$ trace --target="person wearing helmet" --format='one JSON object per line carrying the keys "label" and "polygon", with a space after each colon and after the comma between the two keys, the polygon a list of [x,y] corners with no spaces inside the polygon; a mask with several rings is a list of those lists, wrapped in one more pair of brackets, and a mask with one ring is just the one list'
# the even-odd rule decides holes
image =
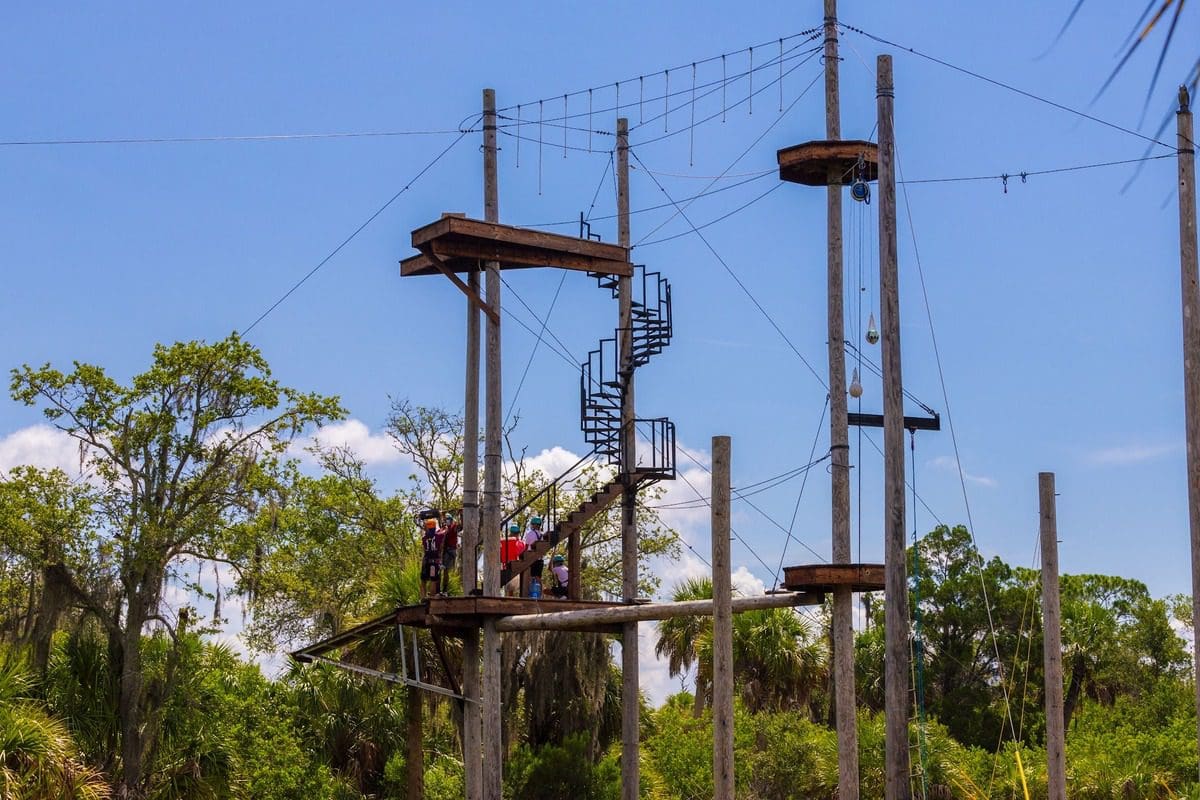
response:
{"label": "person wearing helmet", "polygon": [[423,530],[422,535],[422,545],[423,557],[421,570],[419,591],[421,599],[425,599],[439,592],[442,571],[441,552],[441,540],[437,517],[427,517],[421,521]]}
{"label": "person wearing helmet", "polygon": [[556,583],[550,590],[551,595],[557,598],[564,599],[568,597],[568,583],[569,573],[566,565],[564,556],[559,553],[552,557],[551,572],[555,579]]}
{"label": "person wearing helmet", "polygon": [[519,558],[525,550],[525,545],[520,537],[521,529],[518,523],[514,522],[509,525],[507,538],[503,539],[500,544],[500,560],[502,568],[511,562]]}
{"label": "person wearing helmet", "polygon": [[[534,515],[529,518],[524,536],[524,542],[526,550],[536,547],[538,543],[546,537],[542,530],[543,524],[542,516]],[[531,589],[536,582],[539,596],[541,579],[545,564],[543,559],[539,559],[530,566],[529,572]]]}
{"label": "person wearing helmet", "polygon": [[459,526],[452,513],[446,513],[445,521],[439,532],[441,539],[441,576],[440,589],[442,594],[446,594],[448,589],[450,572],[455,566],[459,544]]}

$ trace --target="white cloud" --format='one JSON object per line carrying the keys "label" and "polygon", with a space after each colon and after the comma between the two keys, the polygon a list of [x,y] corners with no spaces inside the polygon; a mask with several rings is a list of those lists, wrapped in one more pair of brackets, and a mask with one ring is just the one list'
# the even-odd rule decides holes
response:
{"label": "white cloud", "polygon": [[1177,451],[1183,446],[1178,443],[1160,443],[1158,444],[1135,444],[1098,449],[1086,453],[1084,458],[1087,463],[1093,466],[1120,466],[1140,463],[1157,459]]}
{"label": "white cloud", "polygon": [[753,574],[746,566],[742,564],[731,575],[732,586],[735,594],[746,597],[765,595],[766,590],[764,581]]}
{"label": "white cloud", "polygon": [[318,445],[322,447],[346,447],[368,466],[397,463],[404,460],[404,456],[395,448],[389,436],[384,433],[373,433],[366,424],[356,419],[349,419],[319,428],[310,436],[298,439],[291,445],[290,453],[310,462],[313,458],[305,449]]}
{"label": "white cloud", "polygon": [[46,469],[58,468],[72,476],[80,474],[80,452],[79,443],[64,432],[48,425],[40,424],[20,429],[0,439],[0,472],[5,472],[16,466],[28,465]]}
{"label": "white cloud", "polygon": [[[994,488],[998,486],[998,481],[992,477],[973,474],[968,471],[963,467],[963,476],[966,481],[988,488]],[[952,457],[943,455],[935,458],[929,462],[931,466],[948,471],[957,472],[958,467],[956,460]]]}
{"label": "white cloud", "polygon": [[[528,474],[539,470],[546,480],[553,480],[562,474],[569,468],[580,460],[581,456],[560,446],[555,446],[544,450],[533,456],[527,456],[524,460],[524,468]],[[510,461],[505,467],[506,471],[511,472],[513,465]]]}

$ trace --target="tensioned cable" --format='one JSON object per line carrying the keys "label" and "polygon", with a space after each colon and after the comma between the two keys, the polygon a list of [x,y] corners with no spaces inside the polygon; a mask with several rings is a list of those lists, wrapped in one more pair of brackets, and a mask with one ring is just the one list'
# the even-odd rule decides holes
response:
{"label": "tensioned cable", "polygon": [[355,238],[368,226],[386,210],[418,180],[430,170],[464,138],[471,130],[463,130],[453,141],[422,168],[412,179],[393,195],[297,282],[241,332],[243,336],[249,333],[262,321]]}
{"label": "tensioned cable", "polygon": [[[731,492],[736,494],[735,499],[741,500],[768,491],[799,477],[826,460],[828,456],[823,457],[784,473],[750,484],[745,487],[731,487]],[[665,509],[688,510],[704,507],[710,501],[711,497],[659,504],[647,507],[659,510]]]}
{"label": "tensioned cable", "polygon": [[989,77],[904,45],[889,40],[856,27],[839,22],[839,26],[847,30],[864,36],[875,41],[914,55],[961,73],[1028,98],[1115,130],[1173,150],[1175,147],[1159,140],[1136,131],[1016,87],[1010,84]]}
{"label": "tensioned cable", "polygon": [[[757,181],[777,173],[777,168],[771,168],[734,183],[714,189],[704,191],[681,199],[681,202],[688,202],[692,200],[717,194]],[[521,224],[516,227],[535,228],[542,228],[578,225],[578,218],[559,221]],[[630,211],[631,216],[671,207],[671,203],[662,203]],[[615,219],[619,216],[615,213],[606,215],[591,217],[591,221],[605,221]]]}
{"label": "tensioned cable", "polygon": [[[811,36],[815,33],[819,33],[823,29],[815,27],[793,34],[718,55],[692,61],[678,66],[655,70],[630,78],[613,82],[609,82],[582,89],[567,92],[504,107],[499,111],[514,111],[518,105],[523,106],[535,105],[539,102],[552,102],[560,100],[564,97],[583,97],[590,91],[598,91],[621,85],[634,83],[641,79],[684,69],[690,69],[692,64],[701,65],[719,61],[729,56],[739,54],[753,49],[766,47],[782,41],[787,42],[798,38]],[[600,109],[593,113],[604,113],[615,109]],[[582,112],[581,116],[586,116],[588,112]],[[632,101],[625,105],[633,105]]]}
{"label": "tensioned cable", "polygon": [[[775,588],[779,587],[779,578],[786,555],[788,545],[791,541],[801,501],[803,497],[807,482],[808,472],[806,472],[797,496],[784,544],[781,552],[779,564],[775,573]],[[827,394],[819,419],[811,448],[809,457],[811,462],[824,425],[825,417],[831,400]],[[826,458],[832,455],[830,451]]]}
{"label": "tensioned cable", "polygon": [[[811,82],[802,90],[783,113],[776,116],[769,126],[722,171],[720,175],[715,178],[706,185],[700,194],[707,192],[721,177],[729,172],[758,145],[775,126],[785,118],[822,76],[823,72],[818,72]],[[648,239],[672,221],[683,211],[664,189],[664,194],[677,209],[676,213],[657,225],[635,243],[634,248]],[[655,175],[646,168],[639,158],[638,162],[656,184],[662,186]]]}
{"label": "tensioned cable", "polygon": [[[828,386],[825,381],[798,349],[753,294],[711,244],[705,236],[695,226],[679,204],[673,200],[665,188],[652,174],[651,177],[660,190],[664,194],[709,250],[778,333],[806,367],[824,388],[828,391]],[[644,167],[636,152],[631,147],[629,152],[638,163]]]}
{"label": "tensioned cable", "polygon": [[637,246],[642,248],[660,244],[691,235],[693,232],[701,230],[717,224],[739,213],[756,204],[783,186],[784,182],[779,182],[764,192],[734,209],[716,218],[697,226],[695,231],[685,231],[653,240],[644,242]]}
{"label": "tensioned cable", "polygon": [[[946,385],[924,274],[915,232],[915,228],[906,187],[902,187],[906,214],[914,250],[914,260],[918,271],[930,332],[932,347],[939,376],[948,428],[950,433],[968,524],[968,530],[978,558],[974,560],[979,577],[989,626],[990,635],[1000,675],[1000,680],[1010,732],[1016,742],[1016,731],[1012,716],[1011,701],[1005,681],[991,602],[988,595],[982,563],[982,556],[979,552],[963,467]],[[896,162],[898,174],[902,175],[899,148],[896,148]]]}
{"label": "tensioned cable", "polygon": [[9,140],[0,141],[0,147],[91,145],[207,143],[232,142],[269,142],[309,140],[451,135],[475,132],[479,130],[468,126],[464,128],[436,130],[396,130],[244,135],[183,136],[173,137],[141,137]]}
{"label": "tensioned cable", "polygon": [[[541,324],[538,336],[531,351],[505,417],[505,426],[510,418],[543,339],[551,315],[555,307],[566,279],[567,271],[562,269],[559,282],[544,319],[540,320]],[[608,173],[613,164],[611,157],[598,183],[585,221],[590,217],[591,212],[594,208]]]}

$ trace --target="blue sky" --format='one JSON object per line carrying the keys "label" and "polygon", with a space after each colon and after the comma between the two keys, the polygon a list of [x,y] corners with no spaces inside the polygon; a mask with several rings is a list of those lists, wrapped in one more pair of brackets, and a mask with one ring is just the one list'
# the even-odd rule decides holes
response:
{"label": "blue sky", "polygon": [[[667,67],[672,92],[691,86],[691,63],[724,53],[729,76],[747,69],[749,44],[759,65],[779,55],[777,40],[820,24],[819,2],[802,3],[504,4],[138,4],[9,7],[0,37],[3,140],[139,138],[454,129],[475,117],[485,85],[526,120],[561,115],[561,94],[594,87],[592,129],[611,130],[617,80],[636,155],[674,199],[694,194],[722,173],[730,185],[772,169],[777,148],[824,136],[819,60],[789,54],[781,99],[775,69],[757,71],[752,113],[745,80],[727,84],[726,114],[691,130],[691,100],[679,95],[663,131],[659,105],[637,107],[639,80],[647,98],[661,97]],[[1132,167],[1116,167],[1009,180],[909,185],[908,196],[980,547],[1028,566],[1037,533],[1037,471],[1057,472],[1062,570],[1139,577],[1158,595],[1189,590],[1174,162],[1149,161],[1126,192]],[[0,147],[3,295],[0,364],[96,362],[124,378],[143,368],[154,342],[217,337],[247,326],[456,138],[448,134],[239,142]],[[398,278],[410,231],[449,210],[482,215],[479,134],[471,134],[250,333],[286,384],[343,396],[371,453],[391,396],[456,409],[462,404],[463,301],[446,280]],[[746,485],[806,462],[826,392],[696,235],[635,248],[635,259],[669,276],[674,288],[675,342],[639,374],[639,413],[673,418],[682,442],[702,459],[713,434],[733,435],[735,484]],[[1089,3],[1066,36],[1041,59],[1072,4],[847,3],[840,10],[844,22],[1128,127],[1136,127],[1157,48],[1154,41],[1090,108],[1133,18]],[[1011,174],[1141,157],[1146,141],[1059,111],[902,52],[895,53],[896,122],[901,170],[909,179]],[[785,184],[767,176],[695,202],[686,213],[698,225],[750,205],[702,233],[802,353],[824,375],[824,192]],[[545,126],[539,167],[536,125],[525,125],[522,140],[501,136],[500,219],[517,225],[562,221],[614,211],[611,175],[599,189],[612,137],[571,130],[564,159],[560,127]],[[516,404],[523,417],[516,438],[534,454],[557,445],[578,453],[577,374],[543,345]],[[901,270],[904,374],[908,390],[945,412],[905,206],[901,203]],[[579,273],[566,278],[548,324],[576,359],[612,331],[616,305]],[[841,66],[844,137],[867,138],[874,126],[874,58],[891,47],[847,33]],[[922,497],[946,523],[966,521],[949,431],[918,437],[915,478]],[[870,446],[851,455],[862,481],[863,559],[881,559],[881,459]],[[6,463],[47,457],[34,410],[0,403],[0,456]],[[822,468],[812,473],[797,513],[796,534],[823,556],[829,553],[828,476]],[[850,280],[874,280],[875,210],[847,204]],[[784,535],[743,503],[733,522],[757,555],[775,565]],[[562,274],[533,269],[508,277],[515,290],[544,316]],[[511,322],[504,332],[506,409],[535,341]],[[690,233],[688,224],[663,208],[634,216],[633,241]],[[1144,132],[1153,133],[1191,56],[1178,47],[1168,60]],[[794,480],[754,498],[764,512],[788,525],[800,485]],[[634,210],[669,202],[643,169],[631,178]],[[768,584],[772,578],[746,545],[736,543],[735,562]],[[679,521],[698,551],[709,547],[702,513]],[[721,111],[721,95],[698,93],[696,120]],[[1200,15],[1186,13],[1176,41],[1196,42]],[[880,409],[878,384],[865,379],[864,411]],[[718,60],[697,66],[699,84],[721,79]],[[380,480],[395,483],[405,470],[381,459]],[[570,113],[586,109],[586,94],[570,97]],[[611,240],[616,228],[602,219],[594,229]],[[916,525],[924,532],[935,520],[921,508]],[[793,543],[787,562],[810,560]]]}

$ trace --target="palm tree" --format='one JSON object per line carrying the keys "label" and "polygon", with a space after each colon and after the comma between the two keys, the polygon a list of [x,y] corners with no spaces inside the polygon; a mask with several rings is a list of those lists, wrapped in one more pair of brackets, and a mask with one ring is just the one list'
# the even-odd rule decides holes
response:
{"label": "palm tree", "polygon": [[[670,677],[682,675],[696,665],[697,672],[693,713],[698,717],[707,703],[711,702],[712,680],[712,660],[711,653],[712,623],[710,617],[684,616],[661,621],[658,625],[658,638],[655,648],[656,657],[667,659]],[[709,599],[713,597],[712,579],[705,577],[689,578],[674,588],[671,598],[673,602]]]}
{"label": "palm tree", "polygon": [[37,704],[28,698],[32,679],[25,669],[13,661],[0,664],[0,797],[18,800],[52,797],[68,800],[100,800],[111,796],[102,774],[85,766],[79,759],[76,747],[65,724],[49,715]]}
{"label": "palm tree", "polygon": [[750,711],[800,709],[810,707],[814,688],[821,686],[827,677],[827,652],[823,637],[815,635],[811,627],[792,608],[778,608],[744,612],[735,616],[733,635],[735,673],[743,700]]}

